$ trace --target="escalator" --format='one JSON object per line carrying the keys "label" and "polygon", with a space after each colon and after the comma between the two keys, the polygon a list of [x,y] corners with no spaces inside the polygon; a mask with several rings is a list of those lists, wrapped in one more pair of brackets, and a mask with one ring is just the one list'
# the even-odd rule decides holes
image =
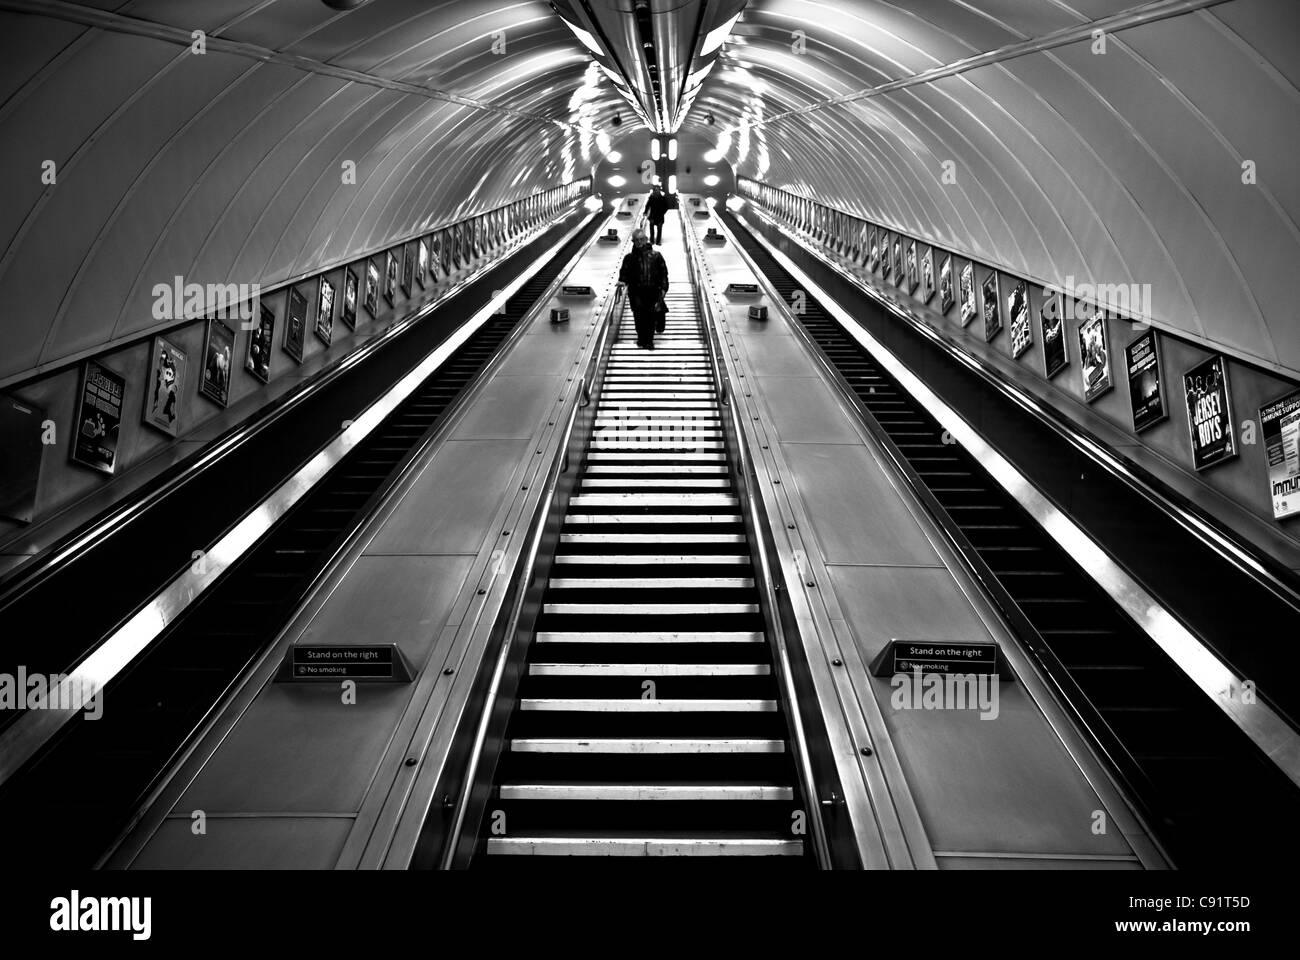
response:
{"label": "escalator", "polygon": [[1300,791],[1165,654],[1026,511],[940,425],[771,255],[733,215],[725,220],[749,257],[786,304],[800,291],[804,312],[792,312],[810,343],[856,403],[865,425],[877,436],[970,565],[1061,696],[1101,748],[1178,867],[1225,866],[1275,858],[1281,851],[1298,852],[1294,819],[1300,811]]}
{"label": "escalator", "polygon": [[[90,722],[79,715],[0,791],[0,819],[23,827],[8,838],[9,849],[80,866],[93,865],[152,788],[298,609],[347,542],[421,450],[435,437],[449,414],[546,293],[591,233],[583,230],[513,295],[502,312],[488,320],[171,625],[104,690],[104,717]],[[139,583],[140,601],[153,593],[157,584]]]}
{"label": "escalator", "polygon": [[746,530],[725,445],[719,392],[694,297],[691,291],[668,294],[669,320],[653,351],[636,347],[630,312],[624,315],[597,400],[594,428],[563,522],[482,821],[473,869],[493,870],[619,863],[684,863],[812,868],[816,861],[802,834],[806,820]]}

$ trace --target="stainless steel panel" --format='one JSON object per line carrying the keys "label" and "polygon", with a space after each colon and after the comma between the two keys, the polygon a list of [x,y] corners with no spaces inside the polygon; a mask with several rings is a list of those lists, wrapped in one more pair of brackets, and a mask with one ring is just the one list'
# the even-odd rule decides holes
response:
{"label": "stainless steel panel", "polygon": [[1137,870],[1144,869],[1137,860],[1105,859],[1088,860],[1053,857],[1028,858],[985,857],[940,856],[936,858],[939,869],[944,870]]}
{"label": "stainless steel panel", "polygon": [[532,453],[527,440],[454,440],[446,443],[404,497],[385,529],[377,535],[367,549],[367,554],[476,554],[485,537],[490,535],[489,522],[497,510],[519,463]]}
{"label": "stainless steel panel", "polygon": [[[556,400],[565,384],[564,376],[506,376],[493,378],[467,412],[452,434],[452,439],[526,439],[533,435],[541,418],[555,407]],[[519,348],[528,352],[529,344],[524,337]]]}
{"label": "stainless steel panel", "polygon": [[182,818],[168,818],[132,866],[136,869],[329,869],[334,866],[352,823],[352,817],[230,817],[209,816],[206,823],[207,834],[197,836],[192,833],[192,822],[188,815]]}
{"label": "stainless steel panel", "polygon": [[924,531],[866,448],[842,444],[782,444],[781,449],[814,527],[818,543],[828,563],[916,565],[939,566],[941,562]]}
{"label": "stainless steel panel", "polygon": [[809,443],[829,443],[860,444],[861,440],[856,430],[852,427],[828,385],[819,379],[758,377],[764,391],[765,402],[781,440],[786,444]]}

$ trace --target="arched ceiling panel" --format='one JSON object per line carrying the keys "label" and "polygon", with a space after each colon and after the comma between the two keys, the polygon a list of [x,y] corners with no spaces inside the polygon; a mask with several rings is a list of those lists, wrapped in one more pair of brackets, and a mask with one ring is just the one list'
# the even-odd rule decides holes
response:
{"label": "arched ceiling panel", "polygon": [[[1300,257],[1300,185],[1290,173],[1300,146],[1300,47],[1300,5],[1289,0],[1043,0],[751,0],[687,122],[711,133],[737,172],[809,196],[1049,284],[1149,284],[1155,325],[1291,376],[1300,375],[1300,325],[1295,322],[1294,264]],[[1258,182],[1242,183],[1243,163],[1256,164]],[[1094,51],[1093,30],[1105,32],[1105,53]],[[956,182],[944,180],[947,162]]]}
{"label": "arched ceiling panel", "polygon": [[[560,182],[586,176],[608,145],[609,119],[625,105],[546,3],[476,0],[376,0],[343,14],[316,0],[179,0],[94,3],[16,0],[0,4],[0,174],[13,186],[0,210],[0,294],[7,304],[0,384],[18,382],[47,369],[170,325],[153,317],[153,286],[181,275],[185,282],[274,285]],[[191,53],[191,31],[206,30],[207,53]],[[42,162],[57,163],[57,184],[41,183]],[[344,183],[343,162],[356,164],[356,184]]]}

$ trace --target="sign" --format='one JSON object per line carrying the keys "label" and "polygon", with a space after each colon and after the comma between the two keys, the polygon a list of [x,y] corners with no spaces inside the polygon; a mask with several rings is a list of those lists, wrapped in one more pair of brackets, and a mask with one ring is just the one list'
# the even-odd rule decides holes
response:
{"label": "sign", "polygon": [[1099,309],[1093,317],[1080,323],[1078,330],[1080,345],[1080,370],[1085,401],[1091,402],[1109,391],[1113,386],[1110,365],[1108,340],[1105,313]]}
{"label": "sign", "polygon": [[412,679],[409,665],[397,646],[389,644],[321,645],[294,645],[287,652],[277,679],[283,681],[330,681],[355,680],[408,682]]}
{"label": "sign", "polygon": [[1061,308],[1061,294],[1045,291],[1045,298],[1040,313],[1040,326],[1043,346],[1044,374],[1049,380],[1069,364],[1068,349],[1064,318]]}
{"label": "sign", "polygon": [[1126,365],[1134,430],[1140,432],[1168,418],[1163,389],[1163,375],[1156,333],[1150,329],[1126,346]]}
{"label": "sign", "polygon": [[125,379],[93,360],[87,361],[83,369],[81,397],[75,423],[76,432],[70,457],[75,461],[105,473],[112,474],[115,468],[125,388]]}
{"label": "sign", "polygon": [[1005,679],[1012,679],[1011,671],[1001,662],[997,643],[942,640],[913,641],[892,639],[873,661],[870,670],[876,677],[919,672],[924,674],[998,675]]}
{"label": "sign", "polygon": [[588,285],[562,285],[561,290],[561,296],[591,297],[595,295],[594,289]]}
{"label": "sign", "polygon": [[733,282],[728,284],[725,293],[728,295],[750,295],[759,293],[759,288],[757,283],[749,283]]}
{"label": "sign", "polygon": [[1184,380],[1190,437],[1194,468],[1199,471],[1237,456],[1230,392],[1225,357],[1217,354],[1184,373]]}
{"label": "sign", "polygon": [[1300,391],[1296,391],[1260,407],[1260,424],[1267,457],[1269,485],[1275,519],[1282,519],[1300,514]]}

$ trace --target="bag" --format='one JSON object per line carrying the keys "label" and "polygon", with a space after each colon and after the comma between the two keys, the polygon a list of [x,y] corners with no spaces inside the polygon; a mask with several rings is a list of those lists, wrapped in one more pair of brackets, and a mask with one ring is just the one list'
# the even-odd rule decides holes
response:
{"label": "bag", "polygon": [[665,301],[661,298],[656,303],[654,308],[656,315],[656,333],[663,333],[666,328],[666,314],[668,311]]}

